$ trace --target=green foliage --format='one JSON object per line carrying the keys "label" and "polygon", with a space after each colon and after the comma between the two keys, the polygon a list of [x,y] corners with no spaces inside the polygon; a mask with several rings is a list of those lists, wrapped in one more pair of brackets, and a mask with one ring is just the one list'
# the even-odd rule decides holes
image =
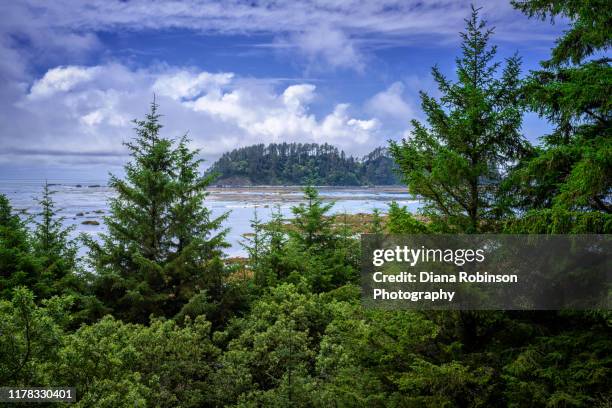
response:
{"label": "green foliage", "polygon": [[[50,190],[48,185],[45,181],[41,198],[37,201],[41,208],[39,215],[40,221],[34,223],[35,228],[32,239],[33,255],[37,258],[41,268],[35,284],[32,288],[38,298],[48,298],[55,295],[70,294],[78,297],[86,291],[83,282],[77,275],[77,243],[69,237],[74,227],[63,227],[64,217],[59,217],[52,196],[55,192]],[[78,304],[84,303],[85,299],[80,298]]]}
{"label": "green foliage", "polygon": [[385,230],[384,222],[379,209],[375,208],[372,212],[372,219],[371,223],[369,227],[369,233],[376,234],[383,234]]}
{"label": "green foliage", "polygon": [[[570,28],[558,42],[549,61],[542,62],[542,70],[532,72],[524,86],[523,93],[530,109],[549,120],[555,127],[554,132],[542,138],[543,147],[536,149],[518,165],[506,187],[509,204],[522,210],[532,209],[556,208],[574,211],[595,211],[611,213],[612,157],[611,103],[612,71],[609,58],[604,54],[610,45],[612,14],[609,5],[602,1],[534,1],[515,1],[514,5],[531,16],[544,17],[565,16],[571,19]],[[586,60],[593,54],[597,54],[597,59]]]}
{"label": "green foliage", "polygon": [[568,18],[571,22],[570,27],[557,42],[556,46],[552,51],[552,57],[545,65],[557,65],[569,62],[577,64],[596,50],[609,48],[612,44],[612,14],[607,0],[512,0],[513,6],[525,13],[530,17],[536,17],[543,20],[549,17],[552,21],[555,16]]}
{"label": "green foliage", "polygon": [[334,217],[327,216],[334,203],[323,204],[322,200],[319,197],[318,192],[313,186],[308,186],[304,188],[304,197],[307,203],[302,203],[292,208],[294,217],[291,221],[294,228],[292,236],[296,243],[306,249],[317,249],[321,250],[333,244],[334,235],[332,233],[332,226],[334,222]]}
{"label": "green foliage", "polygon": [[19,286],[34,287],[37,283],[40,267],[35,256],[33,254],[31,240],[24,222],[13,210],[8,199],[5,195],[0,194],[0,298],[7,299],[11,299],[13,289]]}
{"label": "green foliage", "polygon": [[428,119],[429,129],[414,119],[412,137],[399,143],[391,142],[391,153],[398,164],[409,191],[423,199],[425,204],[424,212],[433,223],[445,225],[448,230],[475,232],[488,230],[490,222],[497,218],[497,190],[503,178],[504,170],[509,162],[518,158],[525,147],[525,142],[520,134],[522,115],[519,74],[521,60],[516,56],[507,59],[502,74],[497,76],[499,62],[492,62],[497,49],[488,45],[492,30],[485,30],[485,22],[478,19],[478,10],[472,8],[472,15],[466,22],[466,32],[462,34],[462,56],[457,59],[457,82],[452,82],[443,75],[436,66],[431,70],[442,96],[439,101],[421,92],[422,108]]}
{"label": "green foliage", "polygon": [[0,300],[0,383],[6,386],[17,386],[47,384],[55,379],[50,371],[38,369],[58,361],[58,349],[63,342],[62,331],[62,325],[66,325],[68,318],[66,311],[72,301],[68,298],[53,298],[43,301],[41,306],[36,305],[34,296],[31,291],[23,287],[13,289],[12,301]]}
{"label": "green foliage", "polygon": [[14,213],[6,196],[0,195],[0,298],[11,299],[13,289],[23,286],[33,291],[35,298],[40,301],[56,295],[73,295],[75,302],[75,312],[83,309],[88,300],[84,294],[86,290],[86,284],[77,273],[77,243],[69,238],[72,229],[63,227],[63,218],[59,216],[52,197],[53,192],[45,182],[41,198],[37,201],[41,209],[37,215],[39,222],[30,217],[27,221],[32,224],[32,231],[28,230],[27,223]]}
{"label": "green foliage", "polygon": [[202,289],[208,289],[209,295],[221,297],[221,281],[226,272],[219,258],[222,254],[221,249],[227,246],[224,240],[226,230],[218,230],[227,215],[212,219],[210,211],[203,204],[211,178],[201,176],[198,171],[201,160],[196,159],[198,152],[187,149],[188,140],[184,136],[174,149],[172,140],[160,136],[161,123],[154,101],[145,120],[135,120],[137,137],[127,144],[133,160],[125,166],[126,180],[112,176],[110,184],[118,193],[110,202],[110,216],[106,217],[108,233],[102,236],[102,244],[86,238],[91,251],[91,263],[96,272],[95,293],[116,316],[135,322],[146,322],[150,315],[173,317],[188,300]]}
{"label": "green foliage", "polygon": [[65,337],[65,343],[59,351],[61,358],[55,367],[55,382],[77,385],[77,394],[84,396],[81,402],[84,406],[95,405],[122,406],[196,407],[206,403],[210,391],[206,381],[212,370],[211,364],[218,352],[210,341],[210,324],[200,317],[194,321],[187,320],[184,327],[179,327],[172,321],[153,320],[149,326],[122,323],[108,316],[93,325],[84,327]]}
{"label": "green foliage", "polygon": [[296,402],[294,398],[299,393],[296,389],[301,388],[309,372],[312,372],[316,348],[329,317],[327,309],[317,295],[299,293],[294,286],[285,284],[271,289],[269,294],[263,296],[253,304],[252,310],[248,317],[232,322],[238,329],[230,327],[227,332],[218,334],[219,338],[230,335],[235,330],[241,333],[229,342],[227,350],[220,359],[220,369],[214,375],[217,405],[228,405],[237,401],[262,403],[267,400],[266,406],[309,406]]}
{"label": "green foliage", "polygon": [[406,206],[400,206],[397,202],[393,202],[389,205],[387,229],[389,233],[396,234],[414,234],[427,233],[429,230],[428,226],[424,223],[416,219],[408,210]]}
{"label": "green foliage", "polygon": [[581,212],[569,211],[561,209],[545,209],[541,210],[531,210],[519,218],[510,218],[504,222],[503,231],[507,233],[524,234],[585,234],[589,233],[602,234],[608,234],[612,233],[612,215],[598,212]]}
{"label": "green foliage", "polygon": [[[510,407],[543,406],[558,406],[575,407],[604,406],[605,401],[609,402],[612,395],[610,391],[610,382],[612,358],[609,351],[612,344],[609,334],[609,328],[600,319],[579,330],[572,330],[554,335],[539,338],[516,355],[503,369],[503,377],[507,386],[504,393]],[[571,322],[575,324],[584,322]]]}
{"label": "green foliage", "polygon": [[396,166],[384,148],[378,148],[360,159],[349,156],[328,144],[319,145],[315,144],[284,143],[264,145],[260,144],[236,149],[224,154],[209,170],[209,174],[219,174],[218,184],[259,185],[304,185],[308,184],[323,185],[394,185],[399,184],[395,174]]}

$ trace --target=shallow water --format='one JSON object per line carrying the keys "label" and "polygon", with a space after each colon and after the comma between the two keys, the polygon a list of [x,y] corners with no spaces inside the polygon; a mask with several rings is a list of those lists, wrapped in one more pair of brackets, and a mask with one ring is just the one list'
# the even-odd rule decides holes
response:
{"label": "shallow water", "polygon": [[[225,252],[230,256],[242,256],[245,252],[240,245],[243,234],[251,232],[250,221],[253,217],[256,207],[260,220],[267,221],[278,204],[285,217],[291,217],[291,208],[301,201],[302,193],[299,187],[263,187],[244,188],[211,188],[206,203],[215,217],[229,211],[229,216],[224,226],[230,229],[227,239],[231,246]],[[106,230],[103,217],[108,215],[108,199],[114,196],[115,192],[110,188],[105,186],[106,182],[98,180],[68,181],[62,180],[49,180],[60,216],[65,217],[64,224],[74,225],[73,238],[84,232],[94,236]],[[353,214],[360,213],[370,213],[375,207],[386,213],[389,202],[394,201],[406,206],[413,212],[419,208],[419,201],[407,194],[405,188],[391,187],[356,188],[320,187],[320,194],[325,202],[335,202],[332,212]],[[0,193],[7,195],[15,209],[24,211],[28,214],[34,214],[40,209],[33,199],[41,193],[43,180],[0,180]],[[100,225],[85,225],[81,223],[87,220],[99,221]]]}

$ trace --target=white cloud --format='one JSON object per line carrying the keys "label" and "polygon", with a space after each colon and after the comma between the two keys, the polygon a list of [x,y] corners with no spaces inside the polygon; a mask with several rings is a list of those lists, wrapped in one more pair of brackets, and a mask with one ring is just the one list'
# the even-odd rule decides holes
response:
{"label": "white cloud", "polygon": [[[203,0],[152,2],[148,0],[91,0],[86,2],[79,0],[53,0],[0,1],[0,13],[3,17],[0,27],[0,53],[7,55],[21,45],[15,38],[23,38],[34,51],[29,55],[12,56],[14,60],[36,58],[58,63],[61,56],[83,57],[89,52],[102,46],[96,34],[103,31],[185,29],[208,34],[270,34],[274,39],[267,46],[299,52],[311,66],[363,70],[365,66],[365,47],[380,46],[387,44],[403,45],[420,44],[426,35],[428,42],[458,41],[457,33],[463,28],[463,20],[469,13],[469,2],[446,0],[431,2],[419,0],[385,0],[291,1],[263,0],[258,2]],[[551,29],[547,24],[524,24],[526,17],[512,8],[507,0],[483,1],[484,14],[497,29],[497,39],[520,42],[537,39],[552,40]]]}
{"label": "white cloud", "polygon": [[[354,115],[349,104],[338,104],[329,112],[318,117],[310,109],[317,97],[316,87],[312,84],[300,83],[279,88],[268,80],[244,79],[227,72],[215,73],[164,66],[148,69],[132,70],[121,64],[114,63],[94,67],[66,66],[52,68],[34,82],[29,91],[26,89],[9,111],[0,109],[0,117],[5,125],[2,133],[8,137],[0,138],[0,150],[13,155],[18,154],[25,159],[35,157],[68,162],[84,156],[111,161],[125,152],[122,142],[133,136],[132,118],[142,118],[154,93],[160,105],[165,135],[176,137],[188,131],[195,147],[203,148],[206,155],[213,157],[238,146],[279,141],[314,142],[330,142],[357,154],[365,153],[380,143],[381,124],[376,118]],[[5,120],[7,115],[11,116],[11,121]]]}
{"label": "white cloud", "polygon": [[308,84],[301,84],[299,85],[292,85],[286,88],[283,94],[283,101],[287,108],[294,112],[302,112],[305,107],[304,105],[309,103],[314,99],[316,86]]}
{"label": "white cloud", "polygon": [[278,44],[294,44],[301,54],[305,56],[309,64],[309,68],[320,68],[318,62],[321,61],[327,66],[334,68],[348,68],[363,71],[365,67],[365,58],[362,53],[358,50],[354,41],[350,38],[341,30],[323,26],[315,26],[291,36],[289,40],[281,40]]}
{"label": "white cloud", "polygon": [[155,82],[153,86],[154,90],[161,95],[168,96],[175,100],[188,99],[192,99],[198,96],[202,93],[221,87],[230,83],[233,77],[233,73],[226,73],[214,74],[206,72],[197,73],[186,71],[180,71],[178,72],[161,75]]}
{"label": "white cloud", "polygon": [[65,92],[70,90],[80,83],[86,82],[92,79],[99,68],[95,67],[66,66],[54,68],[50,70],[40,79],[34,83],[28,96],[33,99],[48,97],[52,96],[57,92]]}
{"label": "white cloud", "polygon": [[405,87],[402,82],[396,82],[392,84],[385,90],[373,96],[366,104],[368,111],[391,120],[407,122],[417,117],[418,111],[412,103],[404,99],[403,95]]}

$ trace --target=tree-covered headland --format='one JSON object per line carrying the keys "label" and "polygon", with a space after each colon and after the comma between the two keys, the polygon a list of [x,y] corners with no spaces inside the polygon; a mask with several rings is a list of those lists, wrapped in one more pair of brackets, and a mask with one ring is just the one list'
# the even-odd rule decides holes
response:
{"label": "tree-covered headland", "polygon": [[217,175],[215,185],[321,185],[344,186],[379,185],[400,185],[397,175],[397,166],[385,148],[378,148],[361,158],[348,156],[337,148],[328,144],[302,143],[275,143],[267,145],[261,144],[239,148],[223,154],[211,167],[208,172]]}
{"label": "tree-covered headland", "polygon": [[[99,240],[71,241],[57,214],[50,187],[43,188],[37,223],[14,212],[8,199],[0,195],[0,386],[75,386],[81,407],[609,407],[612,403],[612,316],[608,310],[527,312],[509,311],[395,311],[367,309],[361,305],[358,281],[360,244],[343,215],[332,214],[313,187],[304,188],[304,201],[294,207],[290,221],[277,212],[265,225],[253,214],[253,233],[244,243],[249,257],[239,264],[223,256],[225,219],[212,217],[205,204],[209,176],[200,174],[198,157],[186,138],[165,138],[155,102],[147,116],[136,124],[136,135],[128,144],[131,156],[123,178],[110,178],[117,192],[106,220],[109,232]],[[605,1],[534,0],[513,2],[515,7],[536,19],[567,18],[572,22],[540,69],[522,76],[519,56],[501,62],[495,55],[494,32],[475,11],[468,17],[453,79],[431,70],[442,96],[435,98],[423,93],[421,100],[426,122],[413,122],[413,136],[391,144],[390,151],[409,190],[424,199],[424,213],[416,217],[397,204],[390,205],[386,218],[375,212],[369,231],[399,233],[612,233],[611,196],[610,91],[612,80],[609,57],[612,10]],[[555,126],[537,147],[524,140],[520,128],[523,112],[535,111]],[[88,245],[85,268],[76,257],[78,245]]]}

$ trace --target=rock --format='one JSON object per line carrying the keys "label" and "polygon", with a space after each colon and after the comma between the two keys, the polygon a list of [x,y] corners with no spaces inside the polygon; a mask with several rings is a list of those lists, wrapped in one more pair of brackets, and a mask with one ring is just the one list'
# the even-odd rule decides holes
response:
{"label": "rock", "polygon": [[102,210],[96,210],[94,211],[93,212],[93,213],[98,214],[102,214],[105,212]]}
{"label": "rock", "polygon": [[83,186],[81,184],[77,184],[76,186],[77,188],[81,188]]}
{"label": "rock", "polygon": [[81,223],[84,225],[100,225],[100,222],[96,220],[86,220]]}
{"label": "rock", "polygon": [[93,184],[95,185],[90,185],[87,187],[91,188],[95,188],[102,187],[98,184]]}
{"label": "rock", "polygon": [[76,213],[77,218],[78,217],[80,217],[84,216],[84,213],[83,212],[80,212]]}

